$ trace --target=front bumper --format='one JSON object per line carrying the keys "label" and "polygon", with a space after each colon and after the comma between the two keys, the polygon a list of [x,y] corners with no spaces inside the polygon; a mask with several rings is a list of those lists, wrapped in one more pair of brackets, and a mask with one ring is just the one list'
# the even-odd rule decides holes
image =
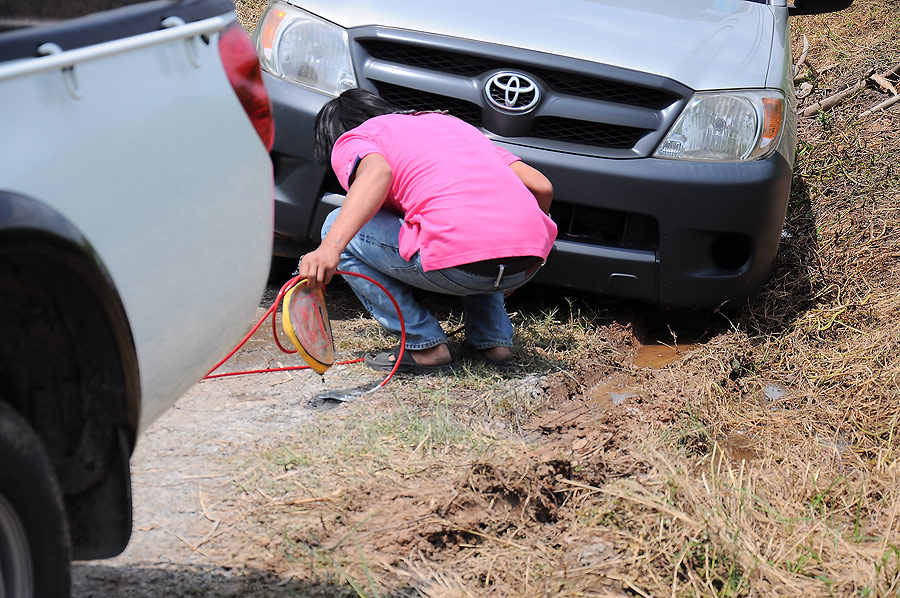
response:
{"label": "front bumper", "polygon": [[536,151],[526,147],[506,145],[509,150],[547,175],[554,185],[554,201],[579,206],[576,215],[592,208],[608,209],[611,215],[627,214],[625,227],[637,220],[656,224],[655,240],[647,241],[653,233],[643,235],[643,240],[606,245],[580,242],[577,235],[565,235],[573,224],[557,221],[561,232],[547,263],[536,280],[551,284],[635,299],[673,308],[707,308],[739,302],[756,292],[768,278],[778,248],[790,190],[791,167],[779,153],[764,161],[745,163],[706,163],[654,159],[614,160]]}
{"label": "front bumper", "polygon": [[[778,247],[790,189],[791,167],[779,153],[764,161],[745,163],[710,163],[652,159],[608,159],[523,146],[494,139],[499,144],[544,173],[554,185],[554,217],[561,231],[547,263],[535,280],[548,284],[637,300],[672,308],[710,308],[740,302],[755,292],[768,278]],[[277,125],[274,149],[276,253],[285,253],[277,239],[318,239],[322,220],[343,199],[329,168],[316,164],[312,156],[313,121],[318,110],[331,98],[264,75]]]}

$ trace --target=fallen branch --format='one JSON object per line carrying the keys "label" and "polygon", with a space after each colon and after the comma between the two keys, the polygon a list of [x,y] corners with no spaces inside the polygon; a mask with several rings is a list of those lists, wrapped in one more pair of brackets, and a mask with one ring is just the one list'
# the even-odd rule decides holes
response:
{"label": "fallen branch", "polygon": [[885,109],[899,102],[900,102],[900,95],[896,95],[867,110],[860,114],[858,118],[863,118],[871,115],[877,112]]}
{"label": "fallen branch", "polygon": [[881,111],[899,102],[900,102],[900,91],[887,78],[893,75],[900,73],[900,63],[898,63],[883,73],[879,74],[871,74],[870,79],[877,83],[883,90],[892,94],[892,97],[880,103],[861,113],[858,118],[868,117],[876,112]]}
{"label": "fallen branch", "polygon": [[807,60],[805,63],[806,68],[809,72],[808,75],[805,73],[799,73],[793,77],[794,84],[803,82],[808,79],[813,80],[817,79],[819,75],[819,72],[812,63]]}
{"label": "fallen branch", "polygon": [[868,72],[865,77],[852,86],[840,92],[827,97],[812,105],[803,110],[802,116],[807,117],[812,116],[821,111],[829,109],[866,87],[868,79],[872,72]]}
{"label": "fallen branch", "polygon": [[890,69],[882,74],[885,77],[889,77],[895,74],[896,74],[900,73],[900,63],[898,63],[895,65]]}

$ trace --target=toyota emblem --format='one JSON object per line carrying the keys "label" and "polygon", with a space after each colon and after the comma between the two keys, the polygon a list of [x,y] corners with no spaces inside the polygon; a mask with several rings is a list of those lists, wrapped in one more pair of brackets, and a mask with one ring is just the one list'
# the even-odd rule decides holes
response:
{"label": "toyota emblem", "polygon": [[485,95],[487,99],[494,107],[504,111],[519,113],[523,113],[532,109],[538,104],[540,97],[540,91],[535,81],[521,73],[504,71],[496,73],[489,78],[485,86]]}

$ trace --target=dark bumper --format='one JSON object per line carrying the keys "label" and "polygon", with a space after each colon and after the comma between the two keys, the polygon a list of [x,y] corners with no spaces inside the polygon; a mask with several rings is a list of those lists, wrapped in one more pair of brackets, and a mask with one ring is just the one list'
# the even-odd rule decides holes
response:
{"label": "dark bumper", "polygon": [[[633,299],[673,308],[713,308],[725,303],[736,304],[754,293],[768,279],[778,246],[790,190],[791,168],[779,153],[764,161],[749,163],[709,163],[648,159],[612,160],[536,149],[531,147],[499,143],[542,172],[554,183],[554,200],[587,209],[596,208],[652,218],[659,230],[655,242],[645,248],[587,243],[561,236],[536,280],[553,285]],[[265,75],[276,124],[276,138],[272,155],[275,168],[275,230],[280,238],[317,240],[323,218],[341,201],[335,182],[327,167],[317,165],[312,156],[313,121],[316,113],[330,98]]]}
{"label": "dark bumper", "polygon": [[508,149],[544,173],[553,182],[555,200],[651,217],[659,227],[656,247],[641,249],[594,245],[559,239],[537,280],[550,284],[641,300],[674,308],[707,308],[741,301],[756,292],[769,276],[779,244],[790,190],[791,167],[780,154],[756,163],[705,163],[654,159],[610,160],[540,151],[507,144]]}
{"label": "dark bumper", "polygon": [[310,223],[330,174],[330,167],[317,164],[313,155],[313,135],[315,114],[332,98],[283,81],[263,71],[263,78],[271,103],[275,125],[275,138],[271,155],[273,164],[274,184],[275,254],[293,258],[293,244],[278,243],[282,240],[293,240],[318,239],[318,228],[311,230]]}

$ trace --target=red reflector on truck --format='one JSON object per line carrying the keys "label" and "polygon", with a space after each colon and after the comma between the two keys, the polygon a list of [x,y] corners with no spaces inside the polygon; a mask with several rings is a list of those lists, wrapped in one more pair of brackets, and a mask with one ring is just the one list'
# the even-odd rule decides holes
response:
{"label": "red reflector on truck", "polygon": [[274,124],[269,99],[262,80],[261,70],[255,49],[249,37],[236,22],[224,29],[219,39],[219,49],[227,76],[239,100],[267,149],[271,150],[274,140]]}

